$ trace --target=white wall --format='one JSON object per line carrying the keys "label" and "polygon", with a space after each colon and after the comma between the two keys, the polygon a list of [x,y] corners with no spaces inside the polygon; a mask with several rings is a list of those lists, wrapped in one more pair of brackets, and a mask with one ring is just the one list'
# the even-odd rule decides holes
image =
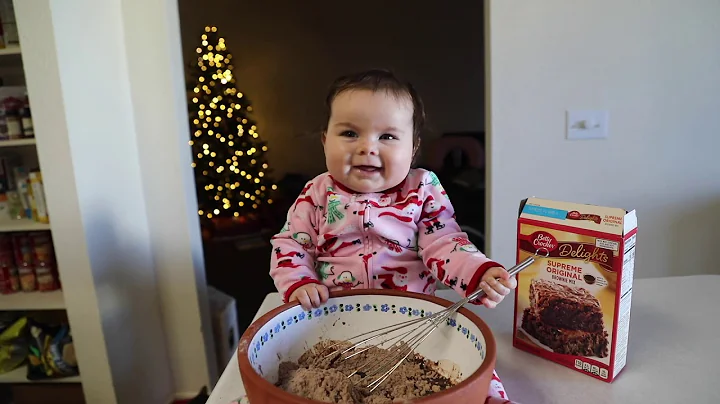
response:
{"label": "white wall", "polygon": [[[717,241],[720,234],[720,75],[720,4],[717,0],[585,1],[546,0],[538,3],[519,0],[489,0],[487,9],[486,44],[489,54],[487,118],[489,134],[490,238],[492,257],[506,263],[514,262],[517,210],[520,199],[534,195],[555,199],[638,209],[639,224],[636,277],[645,277],[720,272],[717,256]],[[565,109],[609,109],[609,140],[571,142],[564,140]]]}
{"label": "white wall", "polygon": [[[125,26],[125,45],[135,127],[138,135],[138,155],[142,172],[142,183],[158,282],[159,298],[162,304],[167,346],[177,397],[194,397],[202,386],[212,387],[218,378],[208,302],[204,262],[191,153],[183,65],[181,53],[178,8],[176,0],[122,0],[122,9]],[[152,46],[147,45],[151,37]]]}
{"label": "white wall", "polygon": [[184,108],[177,11],[174,0],[133,0],[54,2],[42,0],[16,3],[26,76],[53,234],[69,321],[74,338],[87,403],[165,403],[176,396],[189,396],[214,382],[213,344],[208,318],[202,255],[189,155],[184,146],[189,138]]}
{"label": "white wall", "polygon": [[[206,25],[216,25],[234,56],[235,75],[238,87],[253,103],[260,134],[269,144],[269,164],[279,177],[288,172],[314,175],[326,170],[318,130],[322,124],[324,98],[330,82],[338,75],[372,67],[392,68],[413,82],[424,99],[431,127],[425,134],[427,140],[444,132],[484,130],[482,0],[456,0],[449,6],[442,6],[432,0],[399,1],[365,0],[359,3],[333,0],[314,0],[310,3],[293,0],[258,1],[216,0],[179,0],[184,60],[194,61],[201,34]],[[297,144],[303,145],[302,152],[298,152]]]}
{"label": "white wall", "polygon": [[[32,105],[38,143],[37,148],[43,173],[53,235],[68,316],[74,339],[86,400],[90,402],[161,402],[170,396],[172,388],[166,349],[152,348],[165,344],[141,184],[136,142],[122,42],[122,21],[117,3],[104,9],[85,2],[81,15],[77,10],[38,0],[32,4],[24,2],[16,5],[29,95]],[[77,25],[78,17],[87,22]]]}

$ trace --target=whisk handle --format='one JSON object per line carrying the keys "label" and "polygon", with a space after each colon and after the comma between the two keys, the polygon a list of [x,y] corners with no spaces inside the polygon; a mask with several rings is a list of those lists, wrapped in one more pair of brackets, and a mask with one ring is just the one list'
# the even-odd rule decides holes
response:
{"label": "whisk handle", "polygon": [[[510,277],[514,276],[524,269],[531,265],[535,262],[535,256],[530,256],[522,262],[518,264],[510,269],[508,271]],[[466,302],[472,301],[486,294],[481,288],[479,290],[468,296],[465,300]]]}
{"label": "whisk handle", "polygon": [[509,270],[508,271],[510,277],[514,276],[535,262],[535,256],[531,256],[519,264],[513,267]]}

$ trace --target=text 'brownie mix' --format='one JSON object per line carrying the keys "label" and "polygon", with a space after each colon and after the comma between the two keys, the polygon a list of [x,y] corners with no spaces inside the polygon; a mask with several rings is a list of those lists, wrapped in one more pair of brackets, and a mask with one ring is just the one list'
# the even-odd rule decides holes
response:
{"label": "text 'brownie mix'", "polygon": [[518,262],[537,254],[535,263],[518,275],[518,285],[515,296],[515,323],[513,343],[516,347],[610,383],[626,364],[634,264],[637,224],[635,211],[530,198],[521,203],[518,225]]}

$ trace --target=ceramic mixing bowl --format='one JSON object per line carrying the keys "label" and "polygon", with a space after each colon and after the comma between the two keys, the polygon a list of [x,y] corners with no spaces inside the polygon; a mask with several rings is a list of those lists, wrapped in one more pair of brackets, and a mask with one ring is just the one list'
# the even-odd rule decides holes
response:
{"label": "ceramic mixing bowl", "polygon": [[[310,347],[322,340],[343,340],[362,333],[435,313],[451,305],[449,301],[433,296],[395,291],[375,290],[358,290],[333,293],[327,303],[317,309],[305,311],[295,302],[286,304],[266,314],[253,323],[246,331],[239,342],[238,359],[242,379],[250,404],[276,404],[280,403],[309,404],[318,402],[290,394],[275,386],[278,379],[279,364],[284,361],[295,361]],[[442,368],[459,374],[460,383],[443,391],[420,398],[412,402],[431,404],[483,402],[487,394],[495,364],[496,350],[494,338],[488,326],[476,315],[464,307],[419,346],[416,352],[433,361],[439,361]]]}

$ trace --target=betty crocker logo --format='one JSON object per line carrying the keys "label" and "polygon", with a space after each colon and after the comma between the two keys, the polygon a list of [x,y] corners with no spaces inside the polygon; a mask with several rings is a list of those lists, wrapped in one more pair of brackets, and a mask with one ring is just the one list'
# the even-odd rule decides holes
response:
{"label": "betty crocker logo", "polygon": [[542,249],[547,250],[548,253],[554,251],[558,246],[558,242],[555,237],[551,234],[547,232],[543,231],[539,231],[532,234],[530,238],[532,244],[535,249]]}
{"label": "betty crocker logo", "polygon": [[585,220],[594,222],[599,225],[602,221],[602,219],[599,215],[593,214],[583,214],[577,211],[571,211],[566,214],[567,219],[572,220]]}

